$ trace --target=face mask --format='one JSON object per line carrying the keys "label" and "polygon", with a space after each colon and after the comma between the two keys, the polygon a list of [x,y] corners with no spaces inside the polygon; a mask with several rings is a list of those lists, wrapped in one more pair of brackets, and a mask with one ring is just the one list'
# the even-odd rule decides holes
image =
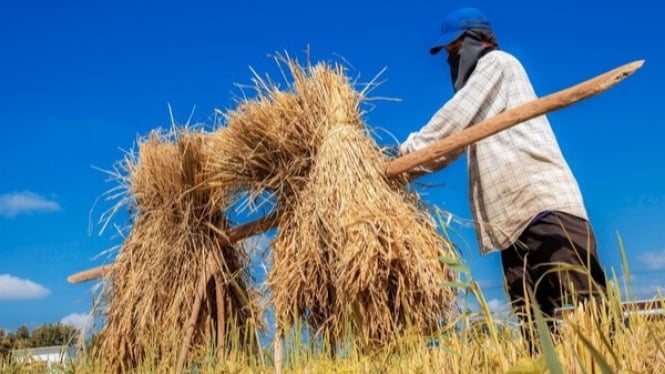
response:
{"label": "face mask", "polygon": [[450,67],[451,77],[453,88],[455,92],[459,91],[466,83],[476,66],[479,59],[487,53],[498,48],[495,43],[493,34],[488,30],[468,30],[462,37],[463,39],[461,48],[455,53],[449,54],[448,59],[448,63]]}

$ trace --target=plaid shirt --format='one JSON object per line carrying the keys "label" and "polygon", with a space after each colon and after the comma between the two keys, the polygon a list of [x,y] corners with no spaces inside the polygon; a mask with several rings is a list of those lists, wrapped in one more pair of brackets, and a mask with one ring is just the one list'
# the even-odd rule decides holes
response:
{"label": "plaid shirt", "polygon": [[[562,211],[588,220],[580,190],[577,183],[562,154],[546,116],[540,116],[505,130],[467,147],[470,203],[481,253],[508,248],[539,213],[546,211]],[[437,111],[426,125],[417,132],[411,133],[405,142],[400,145],[400,155],[421,149],[440,139],[516,106],[535,100],[536,96],[524,68],[516,58],[502,51],[491,51],[481,58],[465,86]],[[463,151],[432,163],[431,168],[438,169],[457,158]]]}

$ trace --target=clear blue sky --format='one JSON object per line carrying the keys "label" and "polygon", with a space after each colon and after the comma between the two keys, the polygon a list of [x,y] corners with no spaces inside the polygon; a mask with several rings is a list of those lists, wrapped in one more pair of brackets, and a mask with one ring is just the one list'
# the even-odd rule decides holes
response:
{"label": "clear blue sky", "polygon": [[[310,45],[313,61],[344,58],[355,68],[349,73],[369,79],[386,66],[385,82],[374,94],[400,98],[402,103],[380,102],[366,118],[370,126],[384,127],[401,140],[424,124],[452,93],[445,56],[430,57],[428,49],[437,36],[441,19],[455,6],[476,5],[490,16],[501,47],[522,60],[540,96],[569,86],[635,59],[647,60],[640,72],[606,93],[549,116],[562,149],[581,186],[598,241],[603,264],[620,272],[616,233],[623,234],[638,294],[646,296],[658,286],[665,286],[665,154],[663,147],[665,112],[662,96],[665,73],[665,50],[661,41],[663,4],[642,0],[609,4],[604,1],[510,2],[478,1],[472,4],[456,1],[419,2],[351,1],[320,2],[300,1],[219,1],[201,2],[91,1],[43,2],[27,0],[0,4],[0,225],[0,327],[12,330],[24,323],[32,327],[45,322],[75,321],[90,309],[92,283],[69,285],[65,279],[68,274],[102,263],[93,257],[118,242],[109,236],[96,236],[97,226],[90,227],[102,211],[93,208],[96,198],[112,186],[93,166],[108,168],[133,146],[136,136],[170,123],[167,104],[172,104],[176,120],[184,123],[195,105],[194,121],[209,122],[215,108],[230,108],[236,83],[249,83],[251,66],[259,72],[275,73],[274,63],[266,55],[283,50],[304,59],[304,50]],[[425,180],[444,185],[424,191],[427,200],[453,212],[461,220],[470,218],[467,200],[465,162],[461,161]],[[497,307],[503,302],[499,255],[479,256],[471,229],[454,223],[458,241],[475,275]]]}

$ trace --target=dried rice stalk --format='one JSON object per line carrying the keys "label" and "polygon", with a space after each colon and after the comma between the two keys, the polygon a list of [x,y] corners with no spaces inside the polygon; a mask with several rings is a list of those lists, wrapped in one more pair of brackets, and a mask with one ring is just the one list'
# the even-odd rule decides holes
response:
{"label": "dried rice stalk", "polygon": [[[245,189],[251,191],[250,200],[266,192],[277,197],[279,207],[289,208],[295,195],[306,183],[313,160],[327,130],[339,122],[361,125],[359,106],[361,97],[350,85],[341,67],[331,68],[323,64],[303,69],[294,60],[285,60],[295,81],[285,90],[280,90],[276,85],[270,86],[257,76],[257,98],[239,103],[236,109],[226,113],[227,125],[211,135],[204,152],[209,162],[206,168],[208,180],[211,186],[234,184],[238,190]],[[219,153],[217,149],[233,149],[234,153]],[[346,105],[345,100],[351,101],[351,105]],[[344,105],[333,105],[337,101]]]}
{"label": "dried rice stalk", "polygon": [[[210,191],[204,184],[202,169],[204,162],[201,152],[204,142],[203,134],[184,131],[176,134],[153,134],[139,145],[138,159],[128,157],[125,161],[127,192],[135,201],[133,218],[134,223],[108,275],[109,286],[104,291],[104,298],[108,301],[105,325],[102,330],[102,349],[109,368],[126,369],[140,362],[148,350],[157,351],[158,357],[176,357],[185,334],[186,322],[192,309],[196,290],[202,279],[208,279],[207,262],[214,263],[214,272],[222,275],[224,287],[226,321],[218,321],[216,311],[219,301],[215,300],[215,292],[207,292],[195,329],[194,342],[198,342],[210,321],[226,324],[233,320],[241,331],[256,327],[256,307],[246,283],[246,258],[239,245],[223,245],[211,225],[225,225],[224,202],[211,199]],[[250,332],[247,336],[256,336]]]}
{"label": "dried rice stalk", "polygon": [[[303,317],[316,329],[338,340],[348,331],[361,336],[370,347],[411,325],[423,332],[431,331],[452,309],[454,293],[439,286],[442,282],[454,279],[454,275],[436,258],[440,255],[454,256],[447,243],[439,236],[426,214],[417,207],[417,199],[383,177],[381,167],[384,161],[376,145],[363,130],[360,107],[363,95],[354,90],[341,68],[321,64],[304,68],[292,60],[286,60],[294,81],[285,92],[257,78],[258,99],[241,103],[236,110],[227,114],[227,126],[213,134],[205,151],[209,160],[207,174],[212,185],[236,182],[238,187],[250,190],[255,197],[269,191],[277,196],[277,207],[285,212],[272,252],[274,264],[269,277],[269,284],[280,323],[284,330],[297,318]],[[235,149],[235,153],[215,153],[217,147],[224,149]]]}
{"label": "dried rice stalk", "polygon": [[412,326],[422,333],[429,333],[453,310],[454,294],[450,289],[440,287],[443,281],[454,279],[454,275],[438,260],[438,256],[453,256],[428,217],[396,183],[387,181],[381,173],[384,160],[371,139],[357,126],[341,125],[331,130],[318,153],[307,185],[299,195],[298,206],[284,223],[273,249],[274,267],[270,281],[274,301],[282,321],[290,321],[304,315],[311,325],[338,340],[349,333],[360,338],[367,348],[390,342],[395,335]]}

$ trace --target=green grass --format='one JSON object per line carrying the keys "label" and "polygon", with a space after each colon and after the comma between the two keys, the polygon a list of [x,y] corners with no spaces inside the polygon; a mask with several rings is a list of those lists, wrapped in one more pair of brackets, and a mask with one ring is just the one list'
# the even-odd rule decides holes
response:
{"label": "green grass", "polygon": [[[472,314],[461,317],[459,325],[468,324],[470,328],[453,328],[443,331],[436,338],[440,347],[429,348],[425,337],[406,335],[398,337],[384,350],[364,355],[351,339],[334,358],[328,346],[320,340],[313,341],[301,338],[302,334],[295,332],[286,338],[284,372],[295,373],[499,373],[591,373],[665,373],[665,355],[662,350],[665,339],[665,323],[649,321],[641,316],[630,316],[629,326],[620,325],[610,339],[609,327],[611,320],[620,318],[592,305],[589,310],[580,311],[563,322],[561,338],[552,340],[541,317],[536,313],[537,333],[542,345],[543,356],[531,356],[525,342],[515,329],[488,319],[484,313]],[[259,358],[231,348],[222,361],[215,357],[214,339],[209,338],[209,344],[194,349],[194,362],[187,370],[191,372],[195,366],[200,373],[240,373],[273,372],[272,346],[265,347]],[[81,355],[73,364],[57,368],[55,372],[72,373],[104,372],[104,362],[98,355],[93,352]],[[149,373],[174,372],[175,360],[160,358],[156,352],[151,352],[141,366],[134,369],[135,373]],[[0,364],[0,372],[23,373],[44,372],[43,368],[4,360]]]}
{"label": "green grass", "polygon": [[[622,254],[627,291],[622,292],[616,275],[609,284],[608,296],[602,305],[592,304],[578,310],[562,322],[559,336],[553,338],[548,331],[545,321],[539,313],[534,313],[535,329],[532,333],[537,338],[541,354],[533,356],[512,319],[498,320],[490,314],[488,305],[477,283],[468,277],[469,272],[460,264],[451,264],[467,276],[466,280],[458,284],[448,286],[462,287],[466,300],[475,299],[480,306],[480,311],[461,315],[459,319],[432,338],[405,333],[386,343],[386,348],[378,352],[364,353],[351,337],[337,348],[333,356],[326,339],[308,339],[307,329],[299,325],[287,334],[284,347],[284,373],[549,373],[665,373],[665,321],[652,321],[643,316],[631,315],[625,324],[620,311],[620,302],[624,294],[630,295],[630,275],[623,246],[620,240],[619,249]],[[214,337],[210,335],[203,346],[194,347],[192,360],[186,372],[211,373],[270,373],[275,371],[272,345],[265,346],[259,354],[246,353],[229,344],[223,359],[218,359],[215,354]],[[69,365],[53,367],[51,372],[74,373],[105,372],[105,365],[99,354],[92,350],[82,354]],[[175,373],[175,359],[162,357],[156,352],[148,352],[145,362],[131,371],[139,373]],[[44,368],[31,364],[20,364],[5,358],[0,360],[0,373],[22,373],[45,372]],[[438,347],[429,347],[428,342],[438,341]],[[614,334],[609,333],[614,325]]]}

